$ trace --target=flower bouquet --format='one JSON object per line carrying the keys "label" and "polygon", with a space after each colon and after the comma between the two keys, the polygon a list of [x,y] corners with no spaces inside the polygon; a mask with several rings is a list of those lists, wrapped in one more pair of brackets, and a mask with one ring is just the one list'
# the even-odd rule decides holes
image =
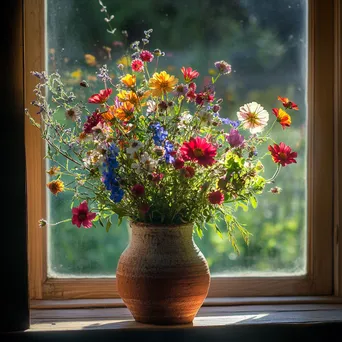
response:
{"label": "flower bouquet", "polygon": [[[71,92],[67,91],[58,73],[32,72],[40,80],[34,90],[36,99],[31,103],[39,109],[40,124],[27,112],[32,124],[39,128],[47,147],[47,156],[53,163],[48,172],[52,179],[46,185],[54,195],[62,196],[64,191],[72,191],[74,204],[68,219],[77,227],[89,228],[98,224],[110,230],[112,215],[117,215],[120,223],[124,217],[129,219],[132,230],[131,242],[120,258],[116,274],[119,293],[137,321],[153,323],[186,323],[192,321],[207,294],[210,280],[208,265],[192,239],[193,231],[202,237],[204,229],[213,228],[221,236],[226,235],[237,250],[236,233],[241,233],[245,241],[249,240],[249,232],[233,215],[238,208],[257,207],[257,197],[270,185],[270,191],[277,193],[280,189],[272,186],[281,168],[296,162],[297,153],[283,142],[275,143],[270,134],[274,125],[279,124],[285,129],[291,126],[291,117],[285,110],[298,110],[298,105],[286,98],[279,97],[282,107],[272,109],[274,120],[269,128],[269,114],[262,105],[253,102],[242,105],[233,120],[225,117],[221,109],[222,99],[217,99],[215,90],[221,77],[229,76],[233,68],[225,61],[214,62],[218,75],[205,84],[196,84],[200,72],[184,65],[176,76],[158,69],[158,61],[164,54],[159,49],[149,50],[148,45],[152,30],[147,30],[142,40],[131,44],[129,68],[119,63],[116,67],[114,80],[105,64],[96,73],[102,85],[85,101],[80,100]],[[269,179],[263,178],[262,158],[272,158],[276,166],[274,176]],[[257,147],[268,143],[269,156],[258,156]],[[62,110],[65,115],[65,123],[55,117]],[[223,220],[227,229],[224,233],[219,225]],[[80,88],[88,88],[87,82],[81,81]],[[52,224],[42,219],[41,226]]]}

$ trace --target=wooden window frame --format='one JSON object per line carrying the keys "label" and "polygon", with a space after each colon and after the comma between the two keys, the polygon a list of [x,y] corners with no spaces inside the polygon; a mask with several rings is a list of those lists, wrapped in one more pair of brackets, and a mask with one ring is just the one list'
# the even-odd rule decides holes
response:
{"label": "wooden window frame", "polygon": [[[338,236],[342,236],[340,223],[341,207],[339,196],[342,188],[340,179],[341,163],[342,139],[337,132],[342,131],[341,104],[341,4],[339,0],[308,0],[308,40],[309,44],[308,55],[308,121],[308,163],[307,170],[308,188],[307,197],[308,201],[307,232],[307,274],[303,276],[273,277],[213,277],[208,296],[208,302],[214,298],[241,297],[304,296],[342,296],[342,249]],[[25,135],[27,175],[29,287],[30,299],[35,300],[72,299],[94,299],[119,298],[114,278],[88,278],[52,279],[47,277],[47,233],[45,229],[38,228],[37,221],[46,215],[46,187],[44,155],[44,144],[39,131],[26,120],[25,127]],[[30,74],[31,70],[45,70],[45,17],[44,0],[26,0],[24,4],[24,64],[25,106],[29,108],[33,97],[32,90],[36,81]]]}

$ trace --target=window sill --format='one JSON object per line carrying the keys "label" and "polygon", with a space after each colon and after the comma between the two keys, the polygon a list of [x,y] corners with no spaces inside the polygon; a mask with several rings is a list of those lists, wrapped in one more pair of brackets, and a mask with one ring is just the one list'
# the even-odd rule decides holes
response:
{"label": "window sill", "polygon": [[[291,338],[299,336],[305,341],[310,337],[310,341],[321,340],[327,340],[327,336],[341,336],[342,330],[342,304],[334,303],[332,304],[288,304],[266,305],[238,305],[202,307],[192,324],[173,326],[160,326],[148,325],[135,322],[126,308],[104,308],[31,310],[31,328],[25,332],[19,333],[23,339],[28,341],[41,337],[49,336],[57,341],[67,337],[73,340],[99,338],[103,341],[107,339],[118,341],[130,339],[148,340],[153,341],[161,338],[172,341],[178,339],[197,342],[215,339],[244,341],[249,339],[266,341],[270,340],[287,341]],[[335,341],[334,337],[328,341]]]}

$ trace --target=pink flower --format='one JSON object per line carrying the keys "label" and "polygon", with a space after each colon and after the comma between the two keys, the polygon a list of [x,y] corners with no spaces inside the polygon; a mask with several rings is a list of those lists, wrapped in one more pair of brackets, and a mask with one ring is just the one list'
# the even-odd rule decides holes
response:
{"label": "pink flower", "polygon": [[132,70],[136,72],[143,72],[144,68],[144,65],[142,60],[140,59],[134,59],[131,64]]}
{"label": "pink flower", "polygon": [[141,51],[140,55],[140,59],[145,62],[152,62],[152,61],[154,57],[154,55],[150,52],[148,50],[144,50],[142,51]]}
{"label": "pink flower", "polygon": [[226,138],[228,142],[231,146],[232,147],[237,147],[243,144],[244,140],[244,137],[241,135],[240,135],[238,130],[232,128],[230,131],[230,132],[226,137]]}
{"label": "pink flower", "polygon": [[183,74],[185,82],[188,83],[195,79],[199,77],[199,72],[195,71],[197,70],[192,70],[192,68],[190,67],[184,68],[186,67],[182,67],[181,70]]}
{"label": "pink flower", "polygon": [[88,103],[98,104],[102,104],[106,102],[111,94],[112,93],[112,89],[110,88],[106,88],[108,89],[99,90],[101,91],[97,94],[93,94],[88,100]]}
{"label": "pink flower", "polygon": [[84,228],[88,228],[92,227],[92,223],[91,221],[95,219],[96,215],[96,213],[92,213],[89,211],[87,202],[85,200],[77,207],[72,208],[72,215],[73,213],[72,220],[72,224],[76,225],[79,229],[82,224]]}
{"label": "pink flower", "polygon": [[132,193],[135,197],[140,197],[144,196],[145,192],[145,190],[144,186],[140,184],[138,184],[134,185],[131,189]]}
{"label": "pink flower", "polygon": [[216,162],[213,157],[215,157],[217,152],[216,148],[212,145],[204,138],[198,137],[192,139],[188,142],[184,142],[180,150],[183,159],[188,160],[197,161],[201,165],[206,167],[212,165]]}
{"label": "pink flower", "polygon": [[177,169],[182,169],[184,167],[184,163],[183,159],[179,158],[177,158],[174,162],[173,164],[176,170]]}
{"label": "pink flower", "polygon": [[216,204],[220,205],[222,204],[224,200],[224,196],[222,192],[218,191],[214,191],[210,193],[209,192],[208,199],[211,204]]}

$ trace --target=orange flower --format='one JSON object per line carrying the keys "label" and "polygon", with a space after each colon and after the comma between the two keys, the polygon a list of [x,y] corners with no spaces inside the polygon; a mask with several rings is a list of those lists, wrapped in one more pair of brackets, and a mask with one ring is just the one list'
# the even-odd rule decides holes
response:
{"label": "orange flower", "polygon": [[59,180],[53,180],[47,184],[47,186],[51,192],[55,195],[56,195],[60,192],[63,192],[64,190],[64,185],[63,181]]}
{"label": "orange flower", "polygon": [[53,166],[46,172],[51,176],[57,175],[60,171],[60,167],[58,166]]}
{"label": "orange flower", "polygon": [[127,74],[122,78],[121,77],[121,82],[125,85],[130,88],[133,88],[136,84],[136,77],[135,75]]}
{"label": "orange flower", "polygon": [[160,96],[165,93],[170,92],[174,89],[176,84],[178,83],[178,79],[173,76],[171,76],[164,71],[163,71],[159,73],[154,73],[152,78],[149,81],[149,86],[151,90],[151,94],[154,96]]}
{"label": "orange flower", "polygon": [[143,95],[138,97],[138,96],[135,92],[122,90],[117,95],[117,96],[121,102],[125,102],[127,101],[136,106],[143,105],[141,102],[144,97],[146,97],[147,93],[146,91]]}
{"label": "orange flower", "polygon": [[90,54],[86,54],[84,55],[86,64],[88,64],[90,66],[96,66],[96,60],[95,56],[94,56]]}
{"label": "orange flower", "polygon": [[282,109],[273,108],[272,110],[274,115],[277,117],[277,121],[281,124],[282,128],[285,129],[285,127],[290,127],[291,123],[291,116]]}
{"label": "orange flower", "polygon": [[279,96],[278,95],[278,100],[282,102],[283,106],[288,109],[299,110],[298,105],[291,101],[289,101],[289,99],[285,97],[284,98]]}
{"label": "orange flower", "polygon": [[103,118],[108,121],[112,120],[114,117],[122,121],[126,122],[130,120],[133,117],[134,105],[127,101],[128,102],[124,102],[121,106],[117,107],[115,106],[111,106],[109,107],[107,112],[102,114]]}

